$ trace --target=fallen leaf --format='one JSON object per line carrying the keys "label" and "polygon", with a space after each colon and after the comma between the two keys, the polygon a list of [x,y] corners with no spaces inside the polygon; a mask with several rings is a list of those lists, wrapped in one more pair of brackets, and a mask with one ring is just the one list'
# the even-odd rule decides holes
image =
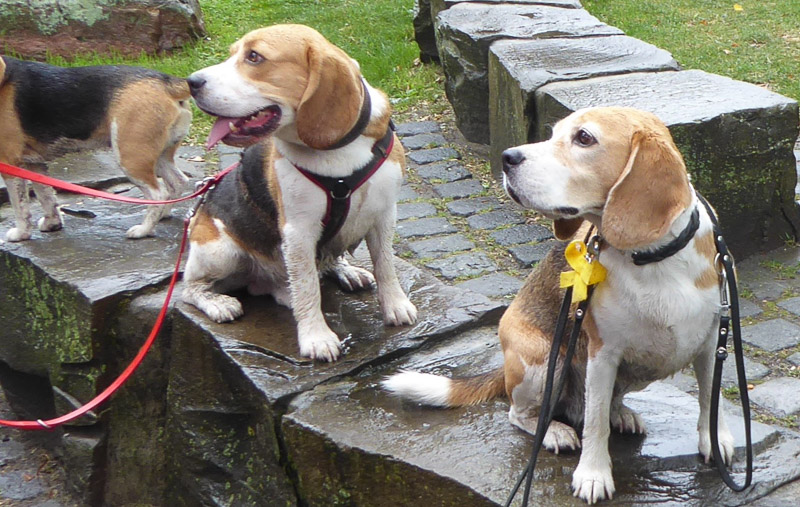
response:
{"label": "fallen leaf", "polygon": [[754,384],[748,384],[747,387],[748,390],[753,390],[755,386]]}
{"label": "fallen leaf", "polygon": [[734,4],[733,9],[740,12],[744,10],[742,6],[739,4]]}
{"label": "fallen leaf", "polygon": [[190,162],[205,162],[205,158],[204,158],[201,156],[196,156],[188,159],[186,159]]}

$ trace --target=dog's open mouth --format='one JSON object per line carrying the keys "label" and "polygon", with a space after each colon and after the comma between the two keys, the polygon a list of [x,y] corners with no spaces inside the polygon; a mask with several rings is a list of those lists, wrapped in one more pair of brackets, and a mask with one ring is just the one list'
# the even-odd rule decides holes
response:
{"label": "dog's open mouth", "polygon": [[253,144],[272,133],[277,127],[281,118],[281,111],[279,106],[271,105],[251,115],[239,118],[219,117],[213,126],[206,143],[206,148],[210,149],[221,141],[226,144],[239,147],[245,147]]}

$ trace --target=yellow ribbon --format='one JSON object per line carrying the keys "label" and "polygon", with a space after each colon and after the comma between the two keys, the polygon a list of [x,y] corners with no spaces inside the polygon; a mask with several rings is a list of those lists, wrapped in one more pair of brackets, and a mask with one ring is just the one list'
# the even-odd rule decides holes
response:
{"label": "yellow ribbon", "polygon": [[605,280],[607,272],[604,266],[592,256],[587,256],[587,245],[582,241],[578,240],[574,240],[567,247],[565,254],[568,263],[574,271],[562,272],[560,276],[560,288],[573,287],[572,299],[572,303],[583,301],[588,298],[588,286],[596,284]]}

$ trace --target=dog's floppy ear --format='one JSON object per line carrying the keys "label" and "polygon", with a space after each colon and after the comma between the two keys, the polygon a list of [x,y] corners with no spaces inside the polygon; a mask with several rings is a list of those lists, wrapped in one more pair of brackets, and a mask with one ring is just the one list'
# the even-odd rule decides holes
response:
{"label": "dog's floppy ear", "polygon": [[566,240],[571,238],[581,226],[584,220],[583,218],[572,218],[570,219],[556,219],[553,223],[554,234],[557,239],[562,240]]}
{"label": "dog's floppy ear", "polygon": [[349,57],[336,47],[315,42],[310,44],[307,51],[309,73],[307,86],[300,101],[296,117],[296,126],[299,138],[308,146],[315,149],[327,149],[345,136],[358,120],[364,92],[357,69]]}
{"label": "dog's floppy ear", "polygon": [[647,128],[635,131],[632,137],[629,159],[619,178],[610,191],[603,212],[601,233],[607,242],[618,249],[629,250],[647,245],[662,237],[679,214],[691,204],[691,191],[683,160],[668,133],[661,133]]}

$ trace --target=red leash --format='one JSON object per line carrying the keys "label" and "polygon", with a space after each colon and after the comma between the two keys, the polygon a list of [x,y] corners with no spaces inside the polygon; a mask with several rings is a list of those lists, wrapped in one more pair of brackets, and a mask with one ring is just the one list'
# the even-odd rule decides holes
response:
{"label": "red leash", "polygon": [[117,379],[92,400],[75,410],[59,417],[47,420],[21,421],[0,420],[0,426],[4,426],[27,430],[50,430],[80,417],[106,401],[128,380],[144,359],[160,331],[166,316],[173,291],[178,279],[180,265],[187,241],[190,221],[204,200],[205,193],[215,186],[223,177],[240,164],[237,162],[213,176],[204,179],[199,185],[198,190],[188,196],[166,201],[155,201],[125,197],[65,182],[0,162],[0,173],[26,179],[76,193],[129,203],[158,205],[179,202],[200,196],[202,197],[184,218],[184,227],[178,256],[163,305],[149,336],[133,360]]}

